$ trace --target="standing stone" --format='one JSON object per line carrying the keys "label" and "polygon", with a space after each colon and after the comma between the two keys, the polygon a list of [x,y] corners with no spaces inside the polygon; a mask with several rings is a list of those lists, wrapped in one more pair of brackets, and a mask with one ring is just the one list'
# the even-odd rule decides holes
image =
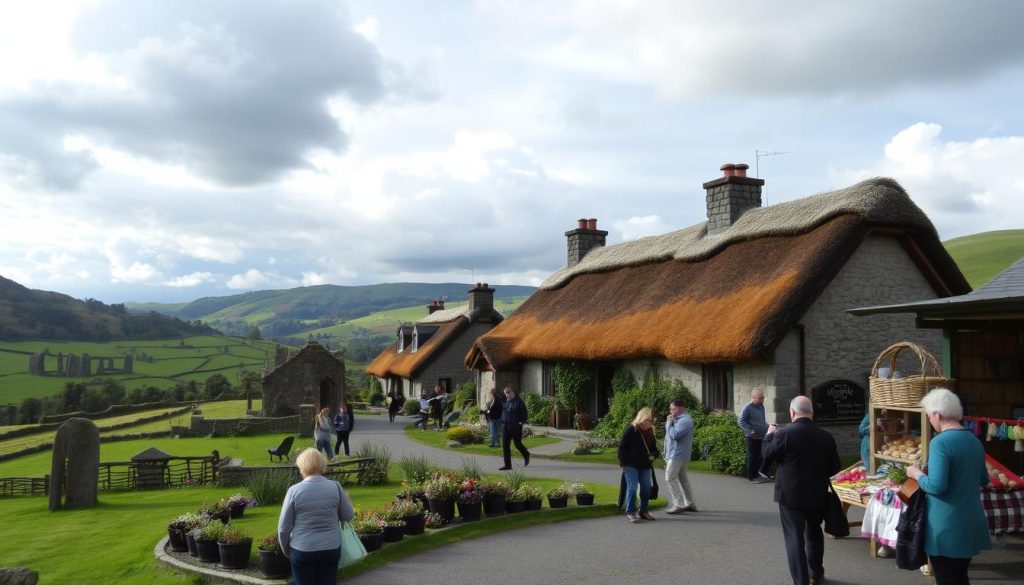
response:
{"label": "standing stone", "polygon": [[70,377],[76,377],[81,375],[81,361],[80,357],[74,354],[68,354],[66,374]]}
{"label": "standing stone", "polygon": [[59,353],[57,360],[57,374],[61,376],[65,376],[64,359],[63,353]]}
{"label": "standing stone", "polygon": [[81,369],[81,376],[91,376],[92,369],[91,366],[91,356],[87,353],[83,353],[81,360],[82,360]]}
{"label": "standing stone", "polygon": [[37,585],[38,581],[38,573],[30,569],[24,568],[2,568],[0,571],[0,585]]}
{"label": "standing stone", "polygon": [[313,420],[316,413],[316,407],[312,404],[300,404],[298,407],[298,435],[302,438],[308,438],[313,436]]}
{"label": "standing stone", "polygon": [[82,418],[74,418],[67,421],[58,428],[54,441],[49,492],[49,510],[53,511],[63,508],[75,508],[90,507],[96,504],[97,498],[100,450],[100,440],[98,428],[92,421]]}
{"label": "standing stone", "polygon": [[127,374],[133,373],[133,356],[130,354],[126,354],[124,358],[124,373],[129,373]]}

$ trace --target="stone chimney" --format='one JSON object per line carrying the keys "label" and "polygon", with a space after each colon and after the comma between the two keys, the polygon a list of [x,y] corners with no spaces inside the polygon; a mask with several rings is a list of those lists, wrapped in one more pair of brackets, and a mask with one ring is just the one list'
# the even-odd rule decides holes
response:
{"label": "stone chimney", "polygon": [[749,164],[726,164],[721,166],[724,176],[702,184],[706,192],[707,222],[707,235],[713,235],[723,232],[739,219],[741,215],[747,211],[761,206],[761,187],[766,183],[763,179],[749,178],[746,174]]}
{"label": "stone chimney", "polygon": [[444,301],[440,299],[434,299],[431,303],[427,305],[428,314],[432,314],[437,311],[444,310]]}
{"label": "stone chimney", "polygon": [[475,287],[469,290],[468,305],[468,310],[472,312],[478,309],[489,309],[493,310],[493,294],[495,289],[489,287],[487,283],[481,283],[477,282]]}
{"label": "stone chimney", "polygon": [[580,218],[576,229],[565,232],[567,239],[567,267],[572,267],[579,263],[591,249],[605,246],[607,231],[597,230],[597,218]]}

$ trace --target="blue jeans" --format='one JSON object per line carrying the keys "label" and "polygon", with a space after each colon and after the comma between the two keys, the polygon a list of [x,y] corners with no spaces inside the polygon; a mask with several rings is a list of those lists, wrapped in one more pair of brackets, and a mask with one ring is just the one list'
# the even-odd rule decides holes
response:
{"label": "blue jeans", "polygon": [[490,437],[490,447],[496,447],[501,444],[502,430],[502,420],[489,419],[488,421]]}
{"label": "blue jeans", "polygon": [[318,451],[322,451],[326,453],[329,460],[335,458],[335,454],[330,439],[325,440],[318,440],[315,442],[315,446]]}
{"label": "blue jeans", "polygon": [[652,470],[648,468],[642,469],[626,466],[623,471],[626,481],[625,508],[626,514],[632,515],[638,512],[636,501],[637,492],[639,486],[640,507],[639,512],[647,512],[650,496],[652,476]]}
{"label": "blue jeans", "polygon": [[340,559],[340,548],[316,551],[302,551],[292,548],[289,552],[290,563],[294,579],[295,585],[334,585],[337,581],[338,564]]}

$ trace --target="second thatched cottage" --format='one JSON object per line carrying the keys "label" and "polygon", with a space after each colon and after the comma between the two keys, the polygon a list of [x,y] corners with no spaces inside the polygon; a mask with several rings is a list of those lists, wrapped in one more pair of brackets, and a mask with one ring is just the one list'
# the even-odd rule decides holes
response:
{"label": "second thatched cottage", "polygon": [[568,233],[568,266],[551,275],[517,312],[477,340],[466,356],[466,365],[476,371],[479,391],[508,384],[538,394],[552,394],[551,365],[560,360],[584,361],[591,367],[593,384],[587,405],[591,415],[600,417],[607,411],[614,371],[626,367],[639,379],[649,372],[682,381],[710,408],[740,411],[755,387],[765,388],[768,416],[784,420],[790,398],[800,393],[812,395],[819,408],[838,421],[861,417],[867,377],[877,353],[896,340],[912,340],[939,352],[942,338],[939,333],[917,330],[912,317],[893,315],[855,319],[846,309],[963,294],[971,289],[942,245],[931,222],[893,179],[867,180],[845,189],[761,208],[762,179],[746,177],[747,165],[723,165],[724,176],[705,183],[707,220],[678,231],[604,247],[607,232],[597,229],[596,220],[583,220]]}
{"label": "second thatched cottage", "polygon": [[375,376],[380,380],[384,391],[413,398],[429,394],[437,384],[450,391],[457,385],[471,380],[473,376],[463,363],[463,358],[475,339],[488,331],[503,320],[503,316],[494,308],[494,290],[485,283],[478,283],[468,291],[468,306],[446,310],[442,301],[435,301],[428,305],[428,315],[415,323],[401,325],[396,332],[396,340],[379,354],[367,367],[367,374]]}

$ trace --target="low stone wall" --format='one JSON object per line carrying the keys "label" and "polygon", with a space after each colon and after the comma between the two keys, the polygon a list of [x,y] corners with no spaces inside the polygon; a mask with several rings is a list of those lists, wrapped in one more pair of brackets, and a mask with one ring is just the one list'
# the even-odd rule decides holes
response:
{"label": "low stone wall", "polygon": [[200,415],[192,415],[191,424],[188,434],[194,436],[223,435],[244,435],[282,433],[299,433],[299,415],[283,417],[253,417],[230,419],[206,419]]}
{"label": "low stone wall", "polygon": [[838,451],[840,455],[855,454],[860,454],[859,422],[857,423],[822,423],[820,426],[831,433],[836,442]]}

